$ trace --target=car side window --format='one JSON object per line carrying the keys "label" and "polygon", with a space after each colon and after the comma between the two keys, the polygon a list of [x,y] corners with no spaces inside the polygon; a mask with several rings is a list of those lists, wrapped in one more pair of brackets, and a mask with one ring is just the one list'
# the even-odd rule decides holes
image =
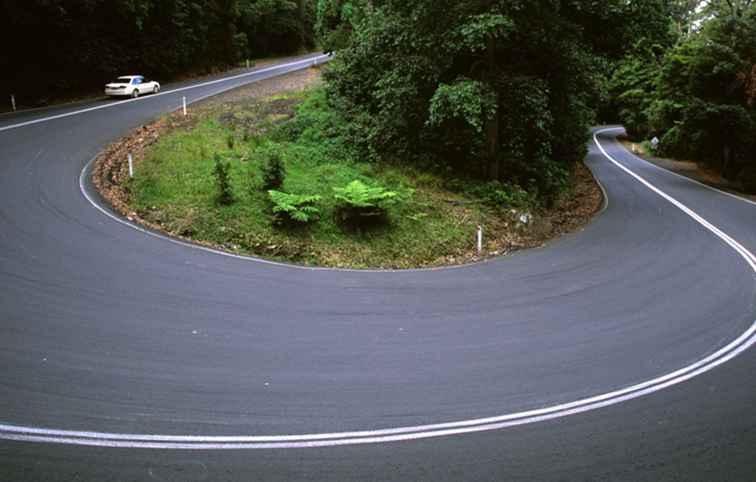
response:
{"label": "car side window", "polygon": [[141,83],[141,79],[139,78],[134,78],[132,82],[135,85],[137,85]]}

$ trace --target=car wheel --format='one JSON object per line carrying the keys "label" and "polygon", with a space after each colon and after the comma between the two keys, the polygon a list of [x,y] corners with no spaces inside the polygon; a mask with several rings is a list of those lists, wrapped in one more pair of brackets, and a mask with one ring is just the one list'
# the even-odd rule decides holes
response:
{"label": "car wheel", "polygon": [[137,98],[139,95],[139,91],[136,89],[135,88],[132,92],[131,97],[133,98]]}
{"label": "car wheel", "polygon": [[159,92],[160,89],[156,84],[153,89],[153,93],[156,94]]}

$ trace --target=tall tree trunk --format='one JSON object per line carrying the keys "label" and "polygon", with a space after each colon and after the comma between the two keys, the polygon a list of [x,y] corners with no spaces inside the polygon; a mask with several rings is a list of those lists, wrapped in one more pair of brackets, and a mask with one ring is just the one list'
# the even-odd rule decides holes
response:
{"label": "tall tree trunk", "polygon": [[[500,175],[499,154],[500,149],[499,130],[499,99],[497,94],[495,114],[487,119],[485,127],[486,133],[488,162],[489,164],[489,177],[493,180],[499,180]],[[496,58],[495,52],[496,42],[492,35],[488,40],[487,59],[487,70],[486,74],[488,86],[494,87]]]}
{"label": "tall tree trunk", "polygon": [[729,173],[731,161],[731,148],[726,143],[723,148],[723,153],[722,176],[725,178],[729,178]]}

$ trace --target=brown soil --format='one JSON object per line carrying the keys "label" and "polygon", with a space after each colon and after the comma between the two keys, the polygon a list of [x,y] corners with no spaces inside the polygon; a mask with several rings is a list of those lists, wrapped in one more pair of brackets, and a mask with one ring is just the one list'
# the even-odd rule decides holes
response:
{"label": "brown soil", "polygon": [[[244,125],[244,120],[223,117],[231,104],[237,107],[239,103],[256,104],[260,99],[288,92],[299,91],[312,87],[321,82],[320,69],[315,68],[297,72],[258,82],[233,90],[191,106],[186,117],[179,111],[163,116],[160,120],[138,128],[128,136],[112,144],[99,155],[95,162],[93,181],[101,195],[120,213],[129,219],[156,230],[166,232],[166,223],[156,224],[141,217],[129,207],[130,195],[127,187],[128,173],[127,154],[131,153],[136,167],[143,160],[145,150],[165,133],[178,129],[190,128],[196,121],[209,113],[220,116],[221,122],[228,122],[246,129],[255,127]],[[508,254],[518,250],[542,246],[546,242],[565,234],[579,230],[589,223],[603,205],[603,193],[589,169],[582,163],[575,169],[573,189],[562,197],[551,209],[532,213],[528,223],[522,223],[520,218],[524,213],[513,210],[505,214],[495,224],[486,226],[484,252],[482,256],[473,250],[435,260],[434,266],[457,265]],[[286,99],[281,99],[275,113],[284,116],[293,115],[293,109]],[[171,235],[187,241],[228,251],[229,246],[220,246],[175,235],[175,229]],[[469,210],[463,205],[448,204],[454,215],[465,216]]]}
{"label": "brown soil", "polygon": [[532,221],[527,225],[523,225],[519,218],[523,213],[515,211],[510,211],[508,216],[501,220],[501,225],[489,227],[489,234],[491,238],[486,245],[486,250],[489,256],[498,256],[511,253],[518,250],[543,246],[547,242],[566,234],[577,231],[586,226],[601,209],[604,201],[603,192],[591,172],[584,163],[579,163],[576,168],[573,177],[573,188],[571,192],[567,193],[550,209],[532,213]]}

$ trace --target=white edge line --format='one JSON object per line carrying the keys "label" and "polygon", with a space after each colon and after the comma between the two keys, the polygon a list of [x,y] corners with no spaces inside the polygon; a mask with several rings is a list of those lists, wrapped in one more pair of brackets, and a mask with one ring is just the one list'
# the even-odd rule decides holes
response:
{"label": "white edge line", "polygon": [[237,254],[205,246],[162,234],[156,231],[145,228],[136,223],[127,220],[113,213],[95,200],[88,191],[86,187],[86,178],[91,171],[92,165],[99,155],[99,154],[87,163],[80,173],[79,178],[79,188],[81,193],[90,204],[107,217],[116,222],[150,236],[189,248],[200,250],[208,253],[250,262],[254,262],[279,267],[310,271],[325,271],[355,273],[410,273],[443,271],[455,269],[462,269],[485,264],[497,258],[486,259],[472,263],[456,265],[435,267],[408,269],[364,269],[332,268],[282,263],[252,256]]}
{"label": "white edge line", "polygon": [[[323,54],[296,61],[277,65],[236,75],[170,90],[160,92],[156,94],[151,94],[133,99],[124,100],[64,113],[1,127],[0,132],[49,121],[64,118],[111,107],[124,105],[133,102],[143,101],[166,95],[234,80],[245,77],[264,73],[297,65],[315,63],[330,57],[328,54]],[[206,97],[195,99],[188,103],[196,102]]]}
{"label": "white edge line", "polygon": [[[488,431],[559,418],[620,403],[653,393],[681,383],[707,372],[739,355],[756,343],[756,320],[750,328],[729,344],[710,355],[681,369],[657,378],[619,390],[572,402],[539,409],[493,417],[437,424],[368,431],[296,435],[268,436],[191,436],[147,435],[58,430],[10,425],[0,425],[0,439],[19,441],[128,448],[212,450],[231,449],[300,448],[337,446],[404,441]],[[600,130],[594,133],[594,141],[605,157],[622,170],[681,210],[718,237],[736,251],[756,274],[756,257],[736,241],[675,199],[657,188],[610,156],[597,139],[599,134],[618,128]]]}
{"label": "white edge line", "polygon": [[[746,198],[730,192],[725,191],[704,183],[695,179],[673,171],[658,165],[633,153],[620,144],[621,147],[625,150],[627,154],[640,161],[656,169],[675,176],[716,192],[737,200],[756,206],[756,201]],[[623,128],[615,128],[618,129],[625,129]]]}

